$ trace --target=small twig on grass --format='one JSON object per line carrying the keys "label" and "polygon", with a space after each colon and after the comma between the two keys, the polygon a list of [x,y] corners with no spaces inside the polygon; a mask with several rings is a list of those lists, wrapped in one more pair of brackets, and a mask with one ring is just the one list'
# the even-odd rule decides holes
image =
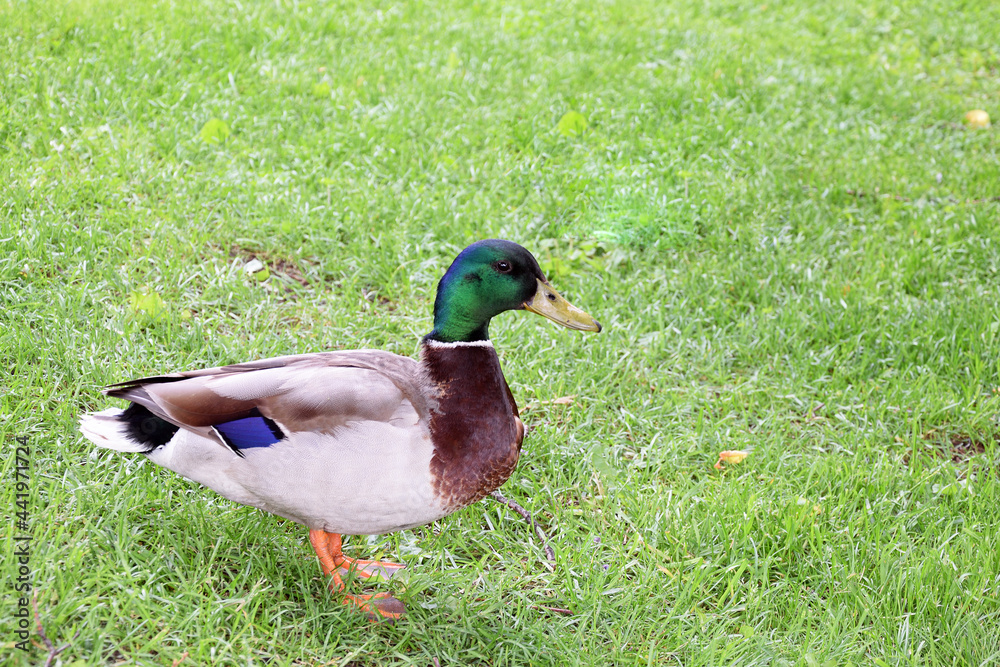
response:
{"label": "small twig on grass", "polygon": [[37,600],[37,594],[33,589],[32,594],[32,602],[38,635],[40,636],[49,652],[47,659],[44,663],[45,667],[50,667],[58,656],[62,652],[69,648],[72,642],[79,637],[81,630],[77,630],[72,639],[60,647],[56,648],[45,632],[41,620]]}
{"label": "small twig on grass", "polygon": [[537,605],[532,608],[549,611],[551,612],[568,615],[572,615],[573,613],[571,610],[562,608]]}
{"label": "small twig on grass", "polygon": [[[523,508],[516,502],[505,497],[497,489],[489,495],[495,500],[506,505],[528,521],[541,541],[548,561],[553,564],[555,563],[555,556],[554,549],[549,545],[547,536],[528,511]],[[546,564],[550,569],[554,569],[553,565]]]}

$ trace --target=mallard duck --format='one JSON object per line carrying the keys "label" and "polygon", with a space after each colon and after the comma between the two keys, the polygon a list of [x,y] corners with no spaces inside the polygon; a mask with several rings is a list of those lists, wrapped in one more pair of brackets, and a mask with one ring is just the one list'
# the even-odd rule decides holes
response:
{"label": "mallard duck", "polygon": [[[98,446],[124,452],[140,452],[157,464],[211,488],[228,499],[290,519],[309,528],[309,538],[333,591],[344,592],[343,575],[392,577],[403,565],[347,558],[341,551],[341,535],[383,534],[427,524],[481,499],[507,481],[518,460],[525,430],[487,330],[492,317],[509,310],[527,309],[571,329],[599,332],[602,325],[553,290],[533,256],[520,245],[504,240],[482,240],[460,252],[439,283],[434,306],[434,329],[421,340],[419,361],[378,350],[335,351],[281,357],[127,381],[104,389],[104,394],[131,402],[127,409],[111,408],[82,417],[81,432]],[[372,620],[396,619],[405,612],[402,602],[385,593],[343,596],[344,602],[361,608]]]}

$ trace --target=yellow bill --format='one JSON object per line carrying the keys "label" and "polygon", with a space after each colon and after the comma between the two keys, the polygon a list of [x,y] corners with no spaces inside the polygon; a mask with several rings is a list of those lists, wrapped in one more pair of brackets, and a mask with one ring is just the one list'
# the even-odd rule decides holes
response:
{"label": "yellow bill", "polygon": [[525,309],[540,315],[568,328],[576,330],[600,332],[602,328],[599,322],[582,310],[574,306],[545,282],[539,280],[534,297],[522,305]]}

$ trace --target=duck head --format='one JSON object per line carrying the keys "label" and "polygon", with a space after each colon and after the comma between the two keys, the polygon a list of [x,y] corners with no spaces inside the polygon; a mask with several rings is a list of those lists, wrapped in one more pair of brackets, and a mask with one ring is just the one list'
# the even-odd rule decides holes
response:
{"label": "duck head", "polygon": [[524,309],[536,313],[570,329],[599,332],[602,326],[588,314],[571,304],[549,284],[534,257],[523,247],[510,241],[489,239],[473,243],[460,253],[439,283],[434,308],[434,328],[427,338],[444,342],[470,342],[488,339],[488,324],[493,317],[505,311]]}

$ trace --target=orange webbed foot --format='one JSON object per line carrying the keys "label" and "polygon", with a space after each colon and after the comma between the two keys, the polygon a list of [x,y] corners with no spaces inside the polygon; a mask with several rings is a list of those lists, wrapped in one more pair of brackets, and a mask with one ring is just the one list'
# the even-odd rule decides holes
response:
{"label": "orange webbed foot", "polygon": [[390,562],[353,559],[342,557],[342,562],[338,564],[338,571],[342,576],[346,576],[350,574],[364,579],[373,578],[381,580],[388,580],[405,568],[404,565]]}
{"label": "orange webbed foot", "polygon": [[343,603],[347,605],[354,605],[366,614],[369,620],[375,622],[386,621],[391,623],[405,615],[405,605],[400,601],[387,593],[379,593],[367,595],[345,595]]}
{"label": "orange webbed foot", "polygon": [[[310,530],[310,541],[320,561],[324,574],[333,579],[329,586],[332,592],[343,593],[345,586],[342,576],[353,575],[363,579],[374,578],[388,579],[406,567],[400,564],[347,558],[341,551],[341,535],[318,530]],[[344,595],[343,603],[357,607],[367,614],[370,621],[394,621],[405,614],[405,607],[402,602],[386,593],[361,595]]]}

